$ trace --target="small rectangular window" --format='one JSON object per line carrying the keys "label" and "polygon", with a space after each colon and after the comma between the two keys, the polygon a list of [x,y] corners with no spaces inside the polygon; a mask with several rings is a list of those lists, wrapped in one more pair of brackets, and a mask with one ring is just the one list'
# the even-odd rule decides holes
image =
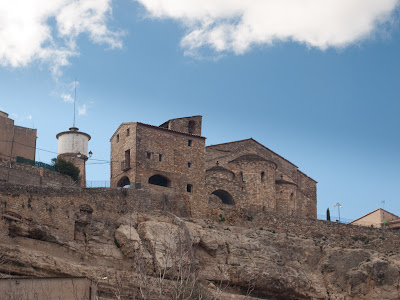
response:
{"label": "small rectangular window", "polygon": [[163,155],[161,154],[159,154],[159,160],[161,163]]}
{"label": "small rectangular window", "polygon": [[130,150],[126,150],[125,153],[125,166],[126,168],[130,167]]}
{"label": "small rectangular window", "polygon": [[119,133],[116,137],[116,141],[118,144],[119,140]]}
{"label": "small rectangular window", "polygon": [[126,135],[129,136],[130,134],[130,129],[128,128],[126,132]]}
{"label": "small rectangular window", "polygon": [[192,191],[193,185],[191,184],[187,184],[187,192],[192,193]]}
{"label": "small rectangular window", "polygon": [[191,168],[192,164],[191,162],[188,162],[187,166],[188,164],[188,168]]}
{"label": "small rectangular window", "polygon": [[188,145],[190,148],[192,144],[192,140],[188,140]]}
{"label": "small rectangular window", "polygon": [[147,159],[151,159],[151,152],[146,152],[146,155]]}

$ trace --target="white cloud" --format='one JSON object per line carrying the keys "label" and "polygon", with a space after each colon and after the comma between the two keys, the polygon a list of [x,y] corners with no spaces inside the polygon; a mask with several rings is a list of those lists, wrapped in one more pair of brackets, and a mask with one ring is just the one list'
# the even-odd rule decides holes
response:
{"label": "white cloud", "polygon": [[60,67],[69,64],[69,57],[79,55],[76,44],[77,37],[82,34],[87,34],[94,43],[108,44],[111,48],[121,48],[120,34],[109,30],[106,25],[111,13],[111,0],[16,0],[8,1],[0,1],[0,66],[22,67],[34,61],[50,63],[51,70],[57,74]]}
{"label": "white cloud", "polygon": [[72,103],[74,102],[74,98],[69,94],[64,94],[64,93],[59,96],[63,99],[63,101],[68,103]]}
{"label": "white cloud", "polygon": [[80,84],[78,81],[74,81],[67,83],[60,81],[58,81],[59,89],[62,90],[63,90],[63,92],[59,92],[55,91],[52,92],[52,95],[57,97],[61,97],[62,100],[67,103],[74,103],[74,99],[75,97],[73,96],[75,89],[78,89]]}
{"label": "white cloud", "polygon": [[87,108],[88,108],[87,104],[82,104],[84,105],[78,106],[78,114],[79,116],[84,115],[88,114],[87,113]]}
{"label": "white cloud", "polygon": [[186,54],[196,54],[198,50],[204,47],[209,47],[217,52],[232,51],[238,54],[246,52],[254,45],[271,45],[277,41],[293,41],[323,50],[330,47],[341,48],[371,36],[379,27],[392,20],[394,11],[399,4],[399,0],[135,0],[145,7],[151,18],[169,18],[182,22],[187,29],[187,33],[181,41],[181,46],[185,48]]}

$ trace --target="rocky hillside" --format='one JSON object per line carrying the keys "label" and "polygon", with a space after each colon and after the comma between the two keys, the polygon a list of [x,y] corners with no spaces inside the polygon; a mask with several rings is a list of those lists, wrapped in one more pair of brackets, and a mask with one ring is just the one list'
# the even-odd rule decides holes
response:
{"label": "rocky hillside", "polygon": [[0,226],[0,273],[1,277],[14,276],[85,276],[99,283],[100,299],[369,299],[400,299],[399,280],[400,276],[399,235],[383,230],[358,228],[353,226],[312,220],[302,220],[286,218],[284,222],[274,215],[255,214],[248,216],[225,217],[222,210],[215,216],[215,221],[205,220],[182,219],[168,212],[125,213],[114,219],[106,219],[94,215],[81,235],[68,239],[56,235],[51,223],[45,224],[37,222],[34,218],[21,218],[3,210]]}

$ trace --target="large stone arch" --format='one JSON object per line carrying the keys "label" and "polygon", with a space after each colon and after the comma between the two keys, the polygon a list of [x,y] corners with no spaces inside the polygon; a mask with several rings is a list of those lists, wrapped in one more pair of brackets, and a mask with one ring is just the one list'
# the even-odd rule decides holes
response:
{"label": "large stone arch", "polygon": [[166,187],[170,187],[171,185],[171,180],[168,178],[164,176],[159,174],[155,174],[148,179],[148,183],[154,185],[156,185]]}
{"label": "large stone arch", "polygon": [[124,176],[118,181],[117,186],[118,187],[126,187],[126,188],[130,187],[130,181],[128,177],[126,176]]}
{"label": "large stone arch", "polygon": [[219,198],[222,202],[222,203],[230,205],[235,205],[235,202],[231,194],[225,190],[219,189],[214,191],[211,194],[211,196],[214,195]]}

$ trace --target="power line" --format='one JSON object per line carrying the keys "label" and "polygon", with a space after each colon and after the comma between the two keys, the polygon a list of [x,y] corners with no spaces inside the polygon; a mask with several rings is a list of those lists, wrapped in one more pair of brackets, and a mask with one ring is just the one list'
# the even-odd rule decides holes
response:
{"label": "power line", "polygon": [[[58,152],[56,152],[40,148],[35,147],[30,145],[28,145],[14,141],[4,140],[0,140],[1,141],[3,142],[14,143],[31,148],[33,148],[37,150],[46,152],[56,154],[58,155]],[[98,159],[90,158],[91,161],[98,161],[106,163],[111,163],[112,161],[108,160]],[[113,161],[115,162],[117,162],[118,161]]]}
{"label": "power line", "polygon": [[1,141],[3,142],[14,143],[25,146],[31,148],[32,148],[43,151],[52,153],[57,154],[59,153],[52,151],[44,149],[39,148],[29,145],[24,144],[19,142],[6,140],[0,140]]}

